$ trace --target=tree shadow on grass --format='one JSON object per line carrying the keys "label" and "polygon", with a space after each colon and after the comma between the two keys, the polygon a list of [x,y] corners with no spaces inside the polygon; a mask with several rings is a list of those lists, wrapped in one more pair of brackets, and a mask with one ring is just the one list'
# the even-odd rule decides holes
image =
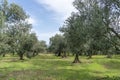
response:
{"label": "tree shadow on grass", "polygon": [[118,61],[109,61],[111,62],[106,62],[102,64],[108,69],[113,69],[120,70],[120,62]]}
{"label": "tree shadow on grass", "polygon": [[104,77],[97,78],[94,80],[120,80],[120,76],[115,76],[111,77],[108,76]]}
{"label": "tree shadow on grass", "polygon": [[5,59],[1,60],[1,62],[5,62],[9,63],[10,61],[10,63],[13,62],[25,62],[30,60],[27,59],[21,60],[18,58],[8,58],[10,59]]}
{"label": "tree shadow on grass", "polygon": [[120,59],[120,55],[114,55],[113,58],[116,59]]}
{"label": "tree shadow on grass", "polygon": [[94,77],[93,77],[85,71],[84,70],[79,72],[80,71],[68,70],[60,69],[62,70],[28,70],[14,71],[13,72],[8,74],[9,75],[4,78],[4,77],[1,79],[7,80],[11,79],[16,80],[93,80]]}
{"label": "tree shadow on grass", "polygon": [[53,70],[49,69],[51,70],[26,70],[14,71],[9,73],[4,77],[0,78],[2,80],[11,80],[9,79],[16,80],[120,80],[120,77],[116,76],[117,77],[112,77],[106,76],[108,77],[104,76],[100,77],[100,76],[98,77],[91,74],[90,74],[91,72],[87,70],[81,70],[77,71],[79,70],[64,69]]}

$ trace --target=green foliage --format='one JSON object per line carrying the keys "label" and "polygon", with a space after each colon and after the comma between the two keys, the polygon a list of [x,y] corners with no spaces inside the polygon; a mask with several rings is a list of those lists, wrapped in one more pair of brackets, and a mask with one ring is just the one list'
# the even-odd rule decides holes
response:
{"label": "green foliage", "polygon": [[39,52],[43,53],[46,52],[47,48],[46,42],[42,40],[43,41],[39,41],[38,43],[39,45],[38,49],[39,47]]}
{"label": "green foliage", "polygon": [[[63,32],[67,41],[68,45],[69,45],[72,52],[72,53],[79,54],[88,54],[91,59],[92,54],[98,53],[101,52],[104,54],[107,54],[108,52],[108,55],[114,52],[116,47],[116,50],[119,49],[120,46],[119,45],[120,38],[119,34],[120,28],[119,24],[120,18],[119,19],[120,12],[120,8],[119,3],[120,5],[119,1],[113,0],[85,0],[87,1],[81,0],[75,0],[73,4],[74,4],[74,7],[79,11],[75,13],[72,13],[70,17],[66,20],[64,25],[61,29],[60,27],[61,32]],[[118,41],[118,44],[116,44],[116,41]],[[116,39],[112,39],[115,37],[116,37]]]}
{"label": "green foliage", "polygon": [[50,38],[50,44],[48,49],[50,53],[51,52],[55,53],[55,55],[60,56],[61,56],[62,53],[66,53],[67,51],[67,45],[65,37],[62,35],[56,34],[56,35]]}
{"label": "green foliage", "polygon": [[36,41],[34,45],[33,45],[31,49],[32,53],[32,56],[35,56],[39,54],[40,53],[45,53],[47,50],[47,46],[45,41]]}
{"label": "green foliage", "polygon": [[[28,15],[26,13],[23,9],[23,8],[18,5],[14,3],[10,3],[10,5],[7,0],[4,0],[0,1],[0,29],[0,52],[1,52],[0,54],[11,53],[13,53],[14,56],[16,52],[19,56],[22,61],[24,55],[25,55],[26,53],[27,57],[32,57],[33,55],[33,54],[37,53],[37,54],[41,51],[42,51],[46,44],[42,42],[41,42],[42,43],[36,46],[35,45],[39,43],[38,39],[37,38],[36,34],[31,32],[32,26],[32,25],[27,22],[26,19],[28,19]],[[39,47],[41,46],[42,48]]]}
{"label": "green foliage", "polygon": [[10,4],[8,17],[8,21],[13,22],[19,21],[18,22],[22,20],[24,21],[28,16],[26,14],[22,8],[18,5],[14,3]]}

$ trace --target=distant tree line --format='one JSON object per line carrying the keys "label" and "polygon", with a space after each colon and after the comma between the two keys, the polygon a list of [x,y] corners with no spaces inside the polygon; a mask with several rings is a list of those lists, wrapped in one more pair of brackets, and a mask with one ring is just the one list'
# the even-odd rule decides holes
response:
{"label": "distant tree line", "polygon": [[70,17],[66,20],[64,25],[60,29],[60,30],[63,34],[64,35],[60,35],[56,34],[54,37],[50,38],[50,45],[49,50],[53,52],[59,56],[62,55],[59,53],[65,53],[69,52],[75,54],[75,59],[72,63],[76,63],[80,62],[79,57],[79,55],[85,55],[89,57],[87,58],[92,58],[92,55],[103,54],[103,55],[107,55],[108,58],[112,57],[112,54],[120,54],[120,0],[75,0],[73,3],[73,4],[77,11],[72,13]]}
{"label": "distant tree line", "polygon": [[5,54],[12,53],[13,55],[17,54],[20,58],[20,60],[23,60],[24,55],[25,56],[29,58],[33,57],[37,55],[39,54],[37,53],[43,52],[45,51],[47,46],[45,42],[46,41],[40,41],[38,40],[36,35],[35,33],[31,31],[32,27],[32,26],[27,20],[29,17],[22,8],[18,5],[14,3],[9,4],[7,0],[1,0],[0,3],[0,55],[5,56]]}

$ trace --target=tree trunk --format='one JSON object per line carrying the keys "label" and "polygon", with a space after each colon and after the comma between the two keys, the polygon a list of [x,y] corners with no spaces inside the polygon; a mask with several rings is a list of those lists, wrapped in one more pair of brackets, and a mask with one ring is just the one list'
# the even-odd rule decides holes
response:
{"label": "tree trunk", "polygon": [[81,61],[79,59],[79,54],[77,54],[76,53],[75,58],[73,62],[74,63],[81,63]]}
{"label": "tree trunk", "polygon": [[23,54],[20,54],[20,60],[25,60],[23,58]]}
{"label": "tree trunk", "polygon": [[61,52],[58,52],[58,56],[61,56]]}
{"label": "tree trunk", "polygon": [[71,55],[74,56],[76,54],[74,53]]}
{"label": "tree trunk", "polygon": [[64,52],[64,57],[67,57],[66,52]]}
{"label": "tree trunk", "polygon": [[91,59],[92,57],[91,53],[90,55],[89,53],[88,59]]}
{"label": "tree trunk", "polygon": [[67,56],[70,56],[70,53],[68,51]]}
{"label": "tree trunk", "polygon": [[14,49],[12,52],[12,53],[14,57],[15,52],[14,54]]}
{"label": "tree trunk", "polygon": [[5,53],[4,52],[3,57],[5,57]]}
{"label": "tree trunk", "polygon": [[15,49],[12,51],[14,57],[16,50]]}
{"label": "tree trunk", "polygon": [[33,52],[33,58],[35,56],[35,52]]}
{"label": "tree trunk", "polygon": [[35,56],[36,56],[40,53],[36,52]]}
{"label": "tree trunk", "polygon": [[109,53],[107,56],[107,58],[112,58],[112,55]]}
{"label": "tree trunk", "polygon": [[92,57],[92,51],[89,51],[88,54],[88,59],[91,59]]}
{"label": "tree trunk", "polygon": [[62,58],[66,58],[67,57],[66,52],[63,52]]}

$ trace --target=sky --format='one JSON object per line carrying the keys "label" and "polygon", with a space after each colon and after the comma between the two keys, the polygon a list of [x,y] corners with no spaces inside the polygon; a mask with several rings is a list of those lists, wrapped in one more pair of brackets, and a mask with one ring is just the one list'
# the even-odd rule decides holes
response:
{"label": "sky", "polygon": [[30,24],[31,23],[33,27],[32,31],[35,32],[39,40],[43,40],[46,41],[47,44],[49,44],[49,38],[55,35],[56,34],[62,34],[59,32],[59,28],[64,24],[64,22],[67,18],[68,17],[72,14],[70,13],[76,10],[75,9],[72,4],[74,0],[7,0],[11,3],[13,2],[21,6],[24,10],[30,17],[28,20]]}

